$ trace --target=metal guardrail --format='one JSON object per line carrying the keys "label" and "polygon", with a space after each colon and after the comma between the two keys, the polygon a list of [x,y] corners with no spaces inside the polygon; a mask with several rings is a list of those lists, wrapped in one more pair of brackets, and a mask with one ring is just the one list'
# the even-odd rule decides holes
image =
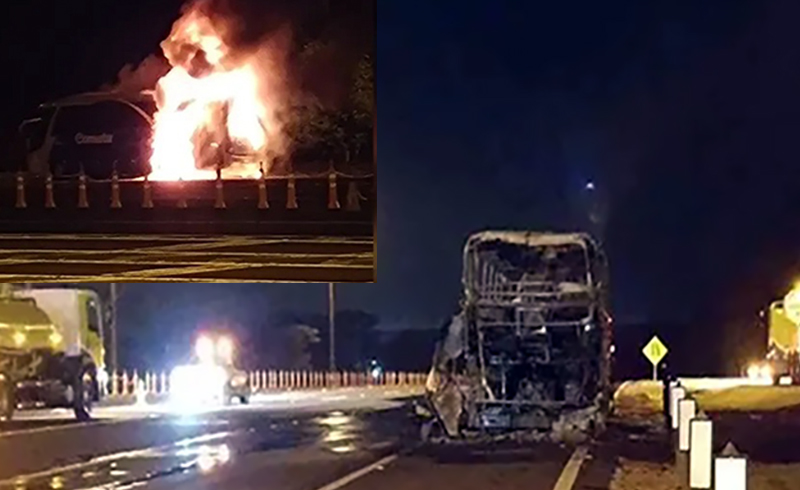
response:
{"label": "metal guardrail", "polygon": [[[402,387],[407,386],[423,386],[427,376],[423,373],[388,371],[376,377],[364,372],[356,372],[338,371],[334,372],[310,371],[263,370],[246,372],[252,393],[276,391],[309,390],[380,386]],[[165,372],[140,372],[134,371],[113,372],[109,377],[107,388],[108,396],[112,398],[136,395],[168,395],[170,388],[169,375]]]}

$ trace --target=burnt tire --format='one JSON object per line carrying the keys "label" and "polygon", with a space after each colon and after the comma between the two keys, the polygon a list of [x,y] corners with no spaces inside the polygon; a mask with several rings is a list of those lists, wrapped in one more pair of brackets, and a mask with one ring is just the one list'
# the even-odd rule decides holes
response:
{"label": "burnt tire", "polygon": [[91,412],[96,394],[94,393],[98,386],[97,382],[95,369],[90,364],[82,367],[73,383],[73,391],[74,395],[73,404],[73,409],[76,419],[80,421],[86,421],[91,420]]}

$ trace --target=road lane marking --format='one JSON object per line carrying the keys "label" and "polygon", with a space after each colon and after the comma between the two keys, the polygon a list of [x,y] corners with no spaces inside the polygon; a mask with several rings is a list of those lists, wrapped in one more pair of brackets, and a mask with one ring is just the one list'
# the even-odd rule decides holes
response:
{"label": "road lane marking", "polygon": [[321,487],[315,490],[337,490],[370,473],[379,469],[391,463],[398,458],[398,454],[392,454],[381,459],[373,463],[355,471]]}
{"label": "road lane marking", "polygon": [[[52,432],[60,430],[65,430],[108,425],[134,420],[141,420],[136,418],[120,418],[118,419],[110,419],[96,420],[85,422],[70,423],[51,425],[26,429],[21,429],[5,431],[0,431],[0,439],[13,436]],[[37,419],[18,419],[22,422],[46,422],[51,419]],[[60,421],[64,419],[54,419],[52,420]]]}
{"label": "road lane marking", "polygon": [[573,487],[577,478],[583,462],[588,456],[588,448],[584,446],[580,446],[574,451],[564,467],[553,489],[554,490],[571,490]]}
{"label": "road lane marking", "polygon": [[236,433],[228,431],[201,435],[184,439],[167,444],[104,454],[90,459],[73,463],[52,467],[48,469],[15,476],[0,480],[0,486],[24,483],[43,478],[91,467],[118,460],[139,458],[173,449],[182,449],[195,444],[200,444],[229,437]]}

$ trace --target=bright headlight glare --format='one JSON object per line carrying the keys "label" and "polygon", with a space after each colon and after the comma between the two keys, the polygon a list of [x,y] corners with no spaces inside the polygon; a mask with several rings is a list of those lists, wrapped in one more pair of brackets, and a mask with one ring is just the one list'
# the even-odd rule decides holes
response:
{"label": "bright headlight glare", "polygon": [[195,348],[197,357],[202,362],[208,362],[213,361],[214,355],[214,351],[215,347],[212,339],[206,336],[201,336],[197,341]]}
{"label": "bright headlight glare", "polygon": [[218,357],[226,362],[230,362],[233,357],[233,349],[234,351],[233,341],[228,337],[222,337],[217,340],[216,350]]}
{"label": "bright headlight glare", "polygon": [[248,380],[246,375],[240,374],[233,376],[231,383],[234,386],[238,387],[246,385]]}
{"label": "bright headlight glare", "polygon": [[63,340],[63,336],[58,332],[52,332],[49,337],[49,339],[50,343],[54,346],[56,346],[60,345]]}
{"label": "bright headlight glare", "polygon": [[215,398],[222,396],[226,379],[226,375],[225,370],[218,366],[200,365],[178,366],[172,372],[170,377],[171,385],[171,395],[176,401],[189,402],[200,402]]}

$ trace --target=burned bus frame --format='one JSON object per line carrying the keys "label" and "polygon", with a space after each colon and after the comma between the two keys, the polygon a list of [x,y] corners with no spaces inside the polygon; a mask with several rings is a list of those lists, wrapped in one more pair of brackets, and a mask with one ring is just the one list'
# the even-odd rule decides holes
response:
{"label": "burned bus frame", "polygon": [[[447,436],[451,438],[472,434],[523,432],[564,436],[565,431],[585,433],[602,428],[611,398],[611,318],[608,311],[608,280],[607,261],[599,245],[586,234],[486,231],[470,236],[464,248],[462,281],[464,289],[462,311],[454,320],[438,348],[428,386],[430,399]],[[559,249],[572,259],[578,259],[562,278],[545,272],[543,277],[533,278],[524,254]],[[503,249],[519,252],[517,265],[498,258]]]}

